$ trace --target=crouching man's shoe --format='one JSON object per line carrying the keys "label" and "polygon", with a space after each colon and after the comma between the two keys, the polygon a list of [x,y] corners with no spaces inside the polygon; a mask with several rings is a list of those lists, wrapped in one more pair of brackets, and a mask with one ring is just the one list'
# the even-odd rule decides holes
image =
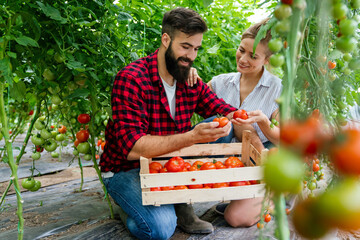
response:
{"label": "crouching man's shoe", "polygon": [[177,218],[177,223],[178,225],[184,232],[192,234],[205,233],[203,234],[211,233],[215,230],[214,229],[211,223],[201,220],[194,212],[192,205],[184,204],[176,204],[174,205]]}

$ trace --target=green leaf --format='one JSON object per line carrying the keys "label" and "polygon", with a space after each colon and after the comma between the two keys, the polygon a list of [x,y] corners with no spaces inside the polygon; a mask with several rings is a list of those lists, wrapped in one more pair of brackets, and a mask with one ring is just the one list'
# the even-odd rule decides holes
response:
{"label": "green leaf", "polygon": [[80,72],[84,72],[85,71],[85,67],[83,66],[81,62],[76,61],[72,60],[71,60],[67,62],[66,61],[66,65],[68,68],[76,70]]}
{"label": "green leaf", "polygon": [[276,18],[271,18],[266,24],[261,26],[255,38],[253,48],[253,55],[255,55],[256,48],[259,42],[265,37],[268,30],[271,29],[276,24],[277,20]]}
{"label": "green leaf", "polygon": [[62,24],[63,24],[67,23],[67,19],[63,18],[60,13],[57,9],[53,7],[48,4],[44,5],[44,4],[38,1],[36,3],[38,4],[46,16],[50,17],[50,18],[58,21]]}
{"label": "green leaf", "polygon": [[84,97],[84,98],[88,96],[90,93],[91,92],[87,89],[83,88],[79,88],[77,89],[71,94],[64,98],[65,99],[71,99],[75,98]]}
{"label": "green leaf", "polygon": [[133,18],[131,15],[125,12],[119,12],[117,18],[118,21],[125,21],[132,20]]}
{"label": "green leaf", "polygon": [[15,40],[16,42],[21,45],[26,46],[39,47],[38,43],[33,39],[29,37],[25,36],[21,36],[17,38],[15,38]]}
{"label": "green leaf", "polygon": [[24,82],[23,81],[19,81],[18,83],[14,82],[12,86],[8,86],[10,87],[10,91],[9,92],[11,97],[15,99],[16,101],[21,102],[22,102],[25,97],[26,91],[26,86]]}
{"label": "green leaf", "polygon": [[214,0],[203,0],[203,4],[206,9],[213,1]]}
{"label": "green leaf", "polygon": [[8,51],[7,54],[8,56],[16,59],[17,56],[16,53]]}
{"label": "green leaf", "polygon": [[113,121],[112,114],[112,108],[110,107],[104,107],[104,108],[111,120],[112,121]]}
{"label": "green leaf", "polygon": [[216,54],[220,48],[221,46],[221,42],[218,43],[214,45],[214,46],[207,50],[207,53],[214,54]]}

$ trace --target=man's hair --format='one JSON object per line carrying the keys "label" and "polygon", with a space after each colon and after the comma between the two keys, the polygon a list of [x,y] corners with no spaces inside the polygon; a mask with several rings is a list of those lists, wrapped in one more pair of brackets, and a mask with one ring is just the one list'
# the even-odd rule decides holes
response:
{"label": "man's hair", "polygon": [[191,9],[183,8],[177,8],[170,11],[166,12],[163,18],[162,27],[162,34],[167,33],[172,39],[176,31],[180,31],[191,36],[198,33],[203,33],[207,31],[207,26],[205,22],[197,12]]}
{"label": "man's hair", "polygon": [[[243,34],[241,38],[241,40],[248,38],[253,39],[255,39],[260,29],[263,25],[266,25],[269,20],[269,18],[267,18],[249,27]],[[261,39],[260,43],[262,43],[266,48],[267,49],[266,56],[270,56],[272,54],[270,50],[268,48],[268,44],[272,37],[271,34],[271,29],[270,29],[266,32],[266,36],[265,37]]]}

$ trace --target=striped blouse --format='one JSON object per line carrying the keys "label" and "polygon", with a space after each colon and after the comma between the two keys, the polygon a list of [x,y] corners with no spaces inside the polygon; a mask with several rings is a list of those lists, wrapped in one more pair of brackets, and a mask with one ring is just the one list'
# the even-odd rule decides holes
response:
{"label": "striped blouse", "polygon": [[[245,99],[240,106],[240,79],[241,73],[237,72],[224,74],[219,75],[212,78],[211,83],[213,89],[217,96],[234,107],[250,111],[260,110],[270,119],[275,110],[279,108],[279,107],[275,100],[279,98],[281,93],[282,86],[281,79],[273,75],[265,69],[264,70],[263,74],[258,83],[253,90]],[[269,141],[262,132],[257,123],[254,123],[253,126],[257,132],[260,138],[263,143]]]}

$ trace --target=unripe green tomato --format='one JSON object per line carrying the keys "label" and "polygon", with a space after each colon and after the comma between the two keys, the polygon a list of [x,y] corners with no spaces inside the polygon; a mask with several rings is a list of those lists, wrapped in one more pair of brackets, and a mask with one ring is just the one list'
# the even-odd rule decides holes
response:
{"label": "unripe green tomato", "polygon": [[57,134],[55,139],[57,139],[55,140],[61,142],[65,140],[65,135],[60,133],[58,134]]}
{"label": "unripe green tomato", "polygon": [[35,180],[34,179],[29,177],[30,178],[26,178],[22,180],[22,187],[29,190],[29,189],[33,188],[35,184]]}
{"label": "unripe green tomato", "polygon": [[51,152],[51,156],[54,158],[58,158],[59,157],[59,153],[57,152]]}
{"label": "unripe green tomato", "polygon": [[47,129],[44,128],[44,130],[43,128],[40,132],[41,137],[46,140],[47,139],[51,138],[52,136],[51,132]]}
{"label": "unripe green tomato", "polygon": [[332,14],[334,18],[335,19],[337,20],[345,18],[348,11],[348,9],[346,5],[342,3],[338,3],[334,5],[333,4]]}
{"label": "unripe green tomato", "polygon": [[288,33],[290,29],[290,21],[287,19],[283,19],[285,20],[282,20],[276,23],[275,27],[275,31],[280,35],[286,35],[286,33]]}
{"label": "unripe green tomato", "polygon": [[350,4],[352,8],[356,9],[360,8],[360,0],[351,0]]}
{"label": "unripe green tomato", "polygon": [[291,16],[292,14],[292,9],[290,5],[285,4],[281,4],[280,6],[276,8],[274,12],[274,16],[279,20],[282,20],[287,18]]}
{"label": "unripe green tomato", "polygon": [[52,131],[51,132],[52,138],[56,138],[57,132],[56,130]]}
{"label": "unripe green tomato", "polygon": [[348,62],[352,59],[352,55],[349,53],[345,53],[343,56],[343,60]]}
{"label": "unripe green tomato", "polygon": [[61,102],[61,98],[57,95],[53,95],[51,98],[51,102],[56,105],[59,105]]}
{"label": "unripe green tomato", "polygon": [[84,160],[89,161],[92,159],[92,155],[90,154],[85,154],[84,156]]}
{"label": "unripe green tomato", "polygon": [[58,145],[57,144],[55,140],[51,139],[49,139],[46,143],[44,148],[46,148],[44,149],[48,152],[52,152],[55,151]]}
{"label": "unripe green tomato", "polygon": [[354,70],[360,69],[360,59],[352,59],[348,64],[349,69]]}
{"label": "unripe green tomato", "polygon": [[308,189],[312,191],[316,189],[316,183],[312,181],[308,183]]}
{"label": "unripe green tomato", "polygon": [[348,76],[349,75],[353,72],[347,67],[346,66],[343,70],[343,73]]}
{"label": "unripe green tomato", "polygon": [[281,39],[277,38],[274,38],[269,41],[268,46],[269,50],[273,53],[277,53],[278,52],[282,49],[283,45],[283,43]]}
{"label": "unripe green tomato", "polygon": [[38,120],[43,122],[44,120],[45,122],[46,117],[43,115],[39,117]]}
{"label": "unripe green tomato", "polygon": [[73,151],[73,155],[78,156],[79,154],[79,153],[76,149],[74,150]]}
{"label": "unripe green tomato", "polygon": [[58,110],[59,109],[58,105],[52,104],[51,108],[52,106],[52,110]]}
{"label": "unripe green tomato", "polygon": [[46,68],[43,72],[42,76],[48,81],[52,81],[55,80],[56,76],[55,75],[50,69]]}
{"label": "unripe green tomato", "polygon": [[40,152],[37,152],[33,153],[31,157],[33,160],[37,160],[40,159],[41,155]]}
{"label": "unripe green tomato", "polygon": [[277,54],[275,54],[270,57],[269,61],[271,65],[271,66],[275,67],[279,67],[283,65],[285,61],[285,59],[283,55],[279,53]]}
{"label": "unripe green tomato", "polygon": [[45,142],[45,140],[39,135],[34,135],[31,137],[31,141],[35,146],[39,146],[44,144]]}
{"label": "unripe green tomato", "polygon": [[61,63],[65,61],[65,57],[61,54],[58,52],[57,51],[54,55],[54,59],[57,63]]}
{"label": "unripe green tomato", "polygon": [[349,37],[343,36],[336,40],[336,48],[341,51],[345,53],[350,52],[351,52],[355,49],[357,44],[357,40],[353,37]]}
{"label": "unripe green tomato", "polygon": [[106,121],[105,119],[103,123],[105,127],[107,126],[108,122],[107,118]]}
{"label": "unripe green tomato", "polygon": [[288,150],[280,148],[277,152],[271,153],[267,158],[264,165],[264,179],[268,187],[275,192],[281,193],[285,192],[296,193],[301,190],[301,185],[305,171],[304,164],[300,156]]}
{"label": "unripe green tomato", "polygon": [[66,140],[67,141],[64,141],[60,144],[65,147],[67,146],[69,142]]}
{"label": "unripe green tomato", "polygon": [[53,82],[54,86],[55,87],[49,87],[48,90],[51,94],[56,94],[60,92],[61,90],[59,86],[56,82]]}
{"label": "unripe green tomato", "polygon": [[41,187],[41,182],[37,180],[35,180],[35,182],[34,187],[33,187],[30,189],[28,189],[32,192],[38,191]]}
{"label": "unripe green tomato", "polygon": [[87,142],[81,142],[83,143],[79,143],[78,147],[77,145],[77,151],[78,149],[79,153],[87,154],[89,152],[90,148],[90,144]]}
{"label": "unripe green tomato", "polygon": [[78,88],[78,86],[75,82],[71,81],[67,84],[69,90],[72,91]]}
{"label": "unripe green tomato", "polygon": [[341,20],[339,25],[340,31],[343,36],[347,36],[352,35],[354,34],[356,30],[358,25],[357,22],[351,19],[345,19]]}
{"label": "unripe green tomato", "polygon": [[43,122],[39,119],[37,119],[34,124],[34,126],[37,130],[41,130],[45,128],[45,126],[44,122]]}
{"label": "unripe green tomato", "polygon": [[76,124],[77,120],[74,118],[73,118],[70,120],[71,124]]}

